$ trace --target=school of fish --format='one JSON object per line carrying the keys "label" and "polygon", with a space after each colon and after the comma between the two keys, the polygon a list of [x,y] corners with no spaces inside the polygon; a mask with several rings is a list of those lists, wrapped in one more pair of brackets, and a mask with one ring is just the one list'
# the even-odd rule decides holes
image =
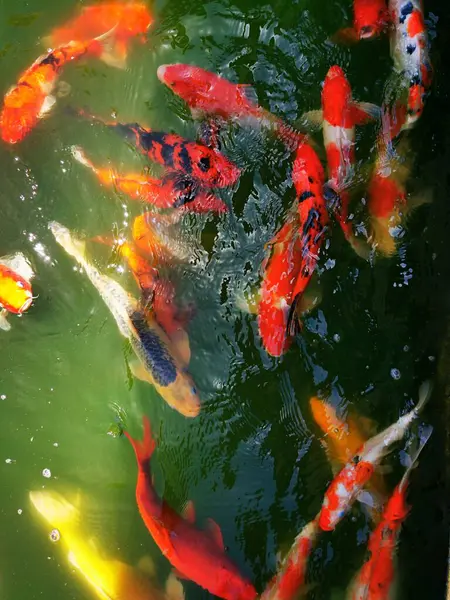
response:
{"label": "school of fish", "polygon": [[[257,124],[280,140],[292,154],[292,183],[296,200],[266,242],[255,311],[261,346],[273,358],[283,357],[301,332],[303,311],[334,222],[362,261],[394,256],[408,214],[416,204],[408,196],[410,132],[424,112],[433,77],[423,5],[420,0],[353,0],[353,23],[331,37],[334,44],[357,44],[384,35],[390,36],[392,71],[382,107],[353,97],[349,75],[336,63],[322,76],[321,107],[313,107],[293,126],[259,105],[248,89],[199,66],[187,64],[162,64],[156,69],[157,80],[187,104],[198,127],[197,140],[152,128],[151,124],[134,122],[132,113],[124,121],[110,120],[80,108],[71,109],[73,119],[83,120],[129,144],[162,172],[158,177],[140,173],[124,173],[91,160],[89,150],[72,145],[72,158],[106,189],[113,188],[145,206],[145,212],[134,219],[127,238],[101,233],[92,239],[81,238],[64,225],[52,220],[48,226],[56,241],[97,290],[136,357],[130,368],[134,376],[152,385],[166,404],[185,418],[195,419],[202,410],[201,392],[188,370],[191,358],[189,324],[193,308],[182,303],[168,269],[173,261],[185,261],[190,249],[179,237],[178,222],[185,212],[223,214],[230,208],[217,194],[217,190],[236,187],[243,171],[222,150],[221,131],[228,122],[241,127]],[[180,515],[155,491],[150,464],[157,445],[148,416],[142,416],[143,440],[124,433],[134,452],[137,466],[136,503],[143,522],[158,548],[174,570],[162,589],[150,564],[139,570],[100,552],[85,540],[80,506],[55,492],[38,490],[29,492],[30,502],[44,521],[63,537],[62,551],[68,563],[97,597],[117,600],[161,598],[179,600],[185,597],[181,580],[188,580],[224,600],[293,600],[307,594],[312,583],[308,578],[308,562],[320,537],[335,530],[357,504],[365,511],[372,529],[366,558],[348,591],[348,600],[382,600],[392,598],[397,547],[401,537],[401,527],[409,512],[407,494],[413,468],[431,434],[431,427],[417,424],[433,390],[429,381],[420,386],[416,405],[379,433],[359,415],[342,413],[326,398],[311,397],[310,410],[330,466],[330,480],[314,519],[305,523],[273,577],[259,593],[227,552],[221,528],[210,518],[203,528],[196,524],[195,508],[191,502]],[[145,3],[116,1],[81,7],[74,16],[44,37],[47,50],[20,73],[4,95],[0,116],[0,137],[5,145],[22,144],[57,107],[59,97],[70,92],[60,83],[60,74],[74,61],[100,60],[112,68],[124,69],[138,43],[144,43],[156,17]],[[33,305],[33,268],[23,253],[15,252],[0,258],[0,329],[10,330],[9,314],[22,316]],[[133,294],[114,278],[101,272],[87,256],[106,246],[127,266],[136,283]],[[409,454],[404,475],[392,492],[383,476],[381,465],[407,435],[416,442]],[[377,127],[373,164],[365,177],[361,172],[361,157],[356,156],[355,129],[368,124]],[[357,230],[352,210],[362,181],[367,194],[365,231]],[[322,161],[313,132],[321,128],[326,161]]]}

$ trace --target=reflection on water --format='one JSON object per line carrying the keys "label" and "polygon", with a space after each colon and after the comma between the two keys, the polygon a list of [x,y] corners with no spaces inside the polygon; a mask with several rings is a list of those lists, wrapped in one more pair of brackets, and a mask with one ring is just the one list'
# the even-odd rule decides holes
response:
{"label": "reflection on water", "polygon": [[[350,408],[384,428],[415,403],[420,382],[434,377],[447,295],[446,227],[448,220],[444,178],[448,173],[448,88],[439,55],[449,41],[439,20],[433,45],[436,83],[424,114],[410,138],[416,159],[410,177],[414,188],[433,191],[433,202],[411,214],[396,254],[390,259],[362,262],[335,224],[320,257],[317,286],[320,302],[304,317],[302,331],[282,361],[271,358],[262,347],[255,315],[240,309],[241,299],[258,288],[265,245],[281,225],[296,195],[291,184],[292,154],[267,128],[249,122],[228,124],[220,131],[221,151],[243,170],[238,182],[213,192],[229,208],[225,214],[185,214],[170,227],[183,254],[162,270],[175,285],[177,303],[193,309],[187,326],[192,356],[189,369],[201,397],[202,411],[198,419],[184,419],[164,403],[151,385],[130,377],[132,356],[96,289],[56,244],[46,225],[55,219],[84,239],[129,237],[134,217],[147,210],[115,187],[105,186],[74,160],[72,146],[81,146],[93,164],[124,172],[160,177],[161,171],[107,128],[73,116],[73,108],[82,108],[107,120],[135,123],[195,140],[198,128],[185,103],[157,80],[158,65],[181,62],[199,65],[233,81],[249,85],[259,104],[291,124],[320,104],[321,84],[331,63],[340,65],[350,78],[354,97],[380,104],[391,65],[387,38],[351,47],[331,43],[328,37],[351,22],[351,4],[348,0],[256,3],[246,0],[232,2],[160,1],[154,5],[155,22],[146,45],[133,44],[126,70],[113,69],[96,60],[71,63],[60,76],[72,90],[19,146],[0,146],[2,226],[1,256],[20,250],[32,261],[34,305],[20,318],[11,317],[12,330],[0,339],[0,404],[3,426],[0,431],[0,471],[5,491],[1,508],[0,593],[12,600],[43,596],[92,599],[92,591],[73,575],[61,553],[62,540],[53,542],[47,537],[55,526],[39,527],[29,491],[91,498],[83,510],[83,532],[108,551],[100,556],[133,568],[150,556],[157,590],[163,590],[171,568],[144,527],[135,505],[135,463],[126,441],[108,434],[121,422],[137,438],[143,413],[150,418],[159,447],[152,461],[155,490],[179,512],[193,499],[199,525],[209,516],[220,524],[228,554],[261,593],[277,569],[277,553],[285,554],[301,529],[317,514],[332,473],[309,404],[310,397],[328,398],[342,418]],[[439,562],[436,551],[444,547],[442,390],[438,385],[425,417],[436,430],[412,480],[409,502],[414,508],[403,530],[399,551],[400,598],[442,598],[444,558]],[[75,3],[69,0],[59,3],[1,2],[0,68],[3,94],[42,50],[40,39],[73,14]],[[310,598],[344,598],[349,582],[362,565],[371,528],[367,515],[356,506],[344,526],[320,539],[309,564]],[[89,255],[98,268],[136,296],[139,291],[128,268],[104,246],[89,242]],[[362,171],[374,162],[375,125],[357,129],[356,152]],[[394,452],[386,479],[390,491],[402,476],[403,468]],[[425,5],[429,20],[445,19],[443,3],[431,0]],[[200,598],[201,588],[183,581],[187,598]],[[355,200],[356,217],[363,223],[365,204]],[[319,157],[325,160],[320,131],[314,137]]]}

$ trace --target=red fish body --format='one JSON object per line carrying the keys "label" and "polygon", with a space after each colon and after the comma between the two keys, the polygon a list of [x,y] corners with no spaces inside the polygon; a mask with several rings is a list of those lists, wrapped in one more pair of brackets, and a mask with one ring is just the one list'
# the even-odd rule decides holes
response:
{"label": "red fish body", "polygon": [[13,144],[21,141],[37,124],[40,119],[48,113],[55,101],[51,95],[58,77],[63,67],[69,62],[80,58],[88,53],[99,56],[102,51],[102,44],[97,39],[90,42],[71,42],[39,57],[32,66],[21,75],[17,84],[10,89],[5,96],[3,108],[0,117],[0,126],[1,136],[4,141]]}
{"label": "red fish body", "polygon": [[316,519],[307,524],[294,541],[294,543],[277,574],[268,585],[261,596],[261,600],[296,600],[305,590],[305,585],[308,560],[314,545],[320,532]]}
{"label": "red fish body", "polygon": [[185,519],[180,516],[165,502],[158,497],[153,487],[149,470],[150,459],[156,445],[152,437],[149,420],[144,417],[144,438],[142,442],[135,441],[126,433],[135,451],[138,465],[138,477],[136,489],[137,504],[144,523],[165,557],[182,576],[193,581],[213,594],[226,600],[254,600],[257,594],[253,586],[241,576],[238,569],[225,554],[222,537],[219,527],[210,520],[210,531],[201,531],[193,525],[194,516]]}
{"label": "red fish body", "polygon": [[325,531],[332,531],[349,510],[358,496],[369,481],[374,471],[392,444],[402,439],[407,430],[427,401],[430,394],[430,387],[428,383],[422,386],[419,392],[419,402],[413,410],[403,416],[395,423],[379,434],[368,440],[351,460],[337,475],[331,483],[325,494],[323,503],[318,520],[320,528]]}
{"label": "red fish body", "polygon": [[308,143],[303,143],[298,147],[294,161],[292,178],[297,195],[297,211],[299,223],[298,235],[300,242],[300,254],[297,259],[300,267],[292,293],[292,303],[289,318],[292,319],[296,313],[295,308],[301,296],[304,292],[313,274],[324,238],[328,217],[325,200],[323,196],[324,172],[322,165],[316,153]]}
{"label": "red fish body", "polygon": [[159,209],[175,208],[184,211],[190,211],[200,213],[212,212],[223,213],[229,210],[223,201],[208,190],[204,190],[190,177],[169,176],[162,179],[153,178],[147,175],[137,174],[120,175],[112,168],[98,168],[87,158],[81,148],[74,146],[71,151],[76,160],[93,171],[101,183],[109,187],[114,187],[134,200],[146,202]]}
{"label": "red fish body", "polygon": [[136,123],[132,124],[108,123],[107,126],[122,135],[131,143],[151,160],[161,165],[170,171],[182,173],[208,187],[224,187],[232,185],[237,181],[240,175],[240,169],[218,151],[201,144],[187,140],[178,135],[148,130]]}
{"label": "red fish body", "polygon": [[391,51],[396,71],[402,78],[403,86],[407,91],[407,116],[404,128],[410,127],[416,122],[423,112],[425,99],[431,85],[433,73],[429,56],[427,31],[424,19],[422,4],[421,0],[389,0],[389,9],[393,26],[392,30]]}
{"label": "red fish body", "polygon": [[[126,62],[129,40],[134,37],[139,36],[143,37],[154,20],[145,4],[134,2],[107,2],[82,8],[78,15],[60,27],[54,30],[45,40],[49,47],[54,47],[67,44],[73,40],[81,42],[86,42],[95,38],[114,28],[114,52],[117,61]],[[99,57],[111,64],[107,54]]]}
{"label": "red fish body", "polygon": [[263,264],[263,279],[258,307],[258,329],[265,349],[271,356],[278,357],[285,353],[293,340],[287,334],[287,330],[289,310],[292,302],[292,294],[300,267],[301,250],[300,239],[297,234],[297,225],[293,219],[287,221],[275,236],[269,245],[271,254]]}
{"label": "red fish body", "polygon": [[264,121],[274,126],[276,132],[283,141],[296,146],[303,137],[287,125],[280,119],[264,109],[248,97],[248,85],[235,84],[216,74],[196,66],[184,64],[160,65],[157,71],[157,75],[160,81],[166,85],[189,105],[194,115],[198,113],[206,115],[219,117],[226,120],[231,119],[238,119],[253,118]]}

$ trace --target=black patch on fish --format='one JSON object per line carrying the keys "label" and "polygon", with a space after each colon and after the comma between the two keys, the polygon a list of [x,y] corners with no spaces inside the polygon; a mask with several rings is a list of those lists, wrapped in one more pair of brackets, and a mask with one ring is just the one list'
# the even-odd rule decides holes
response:
{"label": "black patch on fish", "polygon": [[313,192],[309,191],[305,191],[299,196],[298,201],[300,203],[308,199],[308,198],[315,197],[315,195]]}
{"label": "black patch on fish", "polygon": [[210,157],[202,157],[199,161],[198,165],[199,165],[200,170],[206,173],[211,167]]}
{"label": "black patch on fish", "polygon": [[161,155],[164,162],[164,165],[170,168],[174,168],[174,162],[173,158],[174,152],[175,147],[171,145],[166,143],[163,143],[161,150]]}
{"label": "black patch on fish", "polygon": [[141,134],[141,130],[140,126],[136,123],[132,124],[133,123],[126,124],[119,123],[115,124],[109,124],[108,126],[116,131],[120,135],[128,142],[136,146],[136,134],[140,136]]}
{"label": "black patch on fish", "polygon": [[139,128],[139,142],[141,149],[146,152],[150,152],[154,146],[155,143],[159,143],[163,148],[165,145],[165,134],[161,132],[146,131],[142,128]]}
{"label": "black patch on fish", "polygon": [[404,5],[403,5],[400,11],[399,23],[402,24],[404,23],[408,15],[412,13],[414,9],[412,2],[408,2]]}
{"label": "black patch on fish", "polygon": [[42,65],[50,65],[56,68],[58,68],[60,64],[60,60],[55,56],[53,52],[52,52],[39,63]]}
{"label": "black patch on fish", "polygon": [[174,190],[176,198],[172,205],[175,209],[176,208],[183,206],[195,200],[196,197],[199,190],[199,186],[192,179],[188,178],[176,178],[174,185]]}
{"label": "black patch on fish", "polygon": [[305,222],[304,229],[303,229],[306,233],[313,225],[315,220],[316,222],[317,220],[318,227],[321,228],[320,219],[320,215],[318,211],[314,208],[311,208],[308,214],[308,216]]}
{"label": "black patch on fish", "polygon": [[421,85],[422,81],[421,82],[421,77],[419,74],[415,74],[411,79],[411,85]]}
{"label": "black patch on fish", "polygon": [[189,174],[192,173],[193,168],[192,167],[192,161],[189,155],[188,149],[187,148],[185,144],[181,144],[181,149],[179,153],[180,165],[183,171]]}
{"label": "black patch on fish", "polygon": [[416,48],[416,45],[409,44],[406,49],[407,53],[410,55],[411,55],[415,52]]}
{"label": "black patch on fish", "polygon": [[164,344],[158,336],[148,325],[143,315],[138,312],[134,312],[130,318],[145,351],[146,358],[151,371],[151,374],[156,383],[162,387],[167,387],[177,379],[177,370],[173,359]]}

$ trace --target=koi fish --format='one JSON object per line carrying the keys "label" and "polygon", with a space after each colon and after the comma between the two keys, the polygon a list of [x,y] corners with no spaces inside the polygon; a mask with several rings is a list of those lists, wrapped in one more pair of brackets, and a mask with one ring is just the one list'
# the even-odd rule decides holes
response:
{"label": "koi fish", "polygon": [[8,331],[11,327],[7,320],[7,314],[10,313],[21,315],[31,306],[33,299],[32,290],[30,281],[34,277],[34,273],[29,263],[23,254],[19,252],[13,255],[5,256],[0,258],[0,329]]}
{"label": "koi fish", "polygon": [[56,240],[77,262],[84,270],[91,282],[98,291],[116,321],[120,332],[130,343],[140,363],[138,366],[132,365],[132,369],[135,376],[152,384],[168,405],[187,417],[195,417],[200,412],[200,402],[197,391],[179,351],[174,343],[149,311],[144,310],[140,303],[122,288],[120,284],[111,278],[99,272],[85,257],[85,243],[75,238],[68,229],[56,222],[50,222],[49,227]]}
{"label": "koi fish", "polygon": [[338,219],[346,238],[351,242],[354,236],[351,225],[348,221],[348,212],[350,197],[347,189],[351,183],[354,176],[355,166],[355,126],[363,124],[380,116],[380,109],[376,105],[365,102],[357,102],[352,99],[352,93],[350,85],[341,66],[334,65],[329,69],[324,82],[322,93],[322,110],[312,111],[303,116],[305,121],[322,125],[328,165],[329,180],[327,185],[339,194],[341,206]]}
{"label": "koi fish", "polygon": [[113,47],[111,51],[100,55],[100,59],[112,66],[126,67],[129,41],[134,37],[141,37],[145,42],[145,34],[154,20],[145,4],[134,2],[108,2],[92,6],[83,7],[78,15],[62,26],[56,29],[48,36],[44,40],[46,47],[56,47],[65,45],[74,40],[81,42],[87,42],[114,28],[115,32]]}
{"label": "koi fish", "polygon": [[12,144],[20,142],[37,124],[41,119],[49,113],[57,99],[52,94],[61,71],[66,64],[89,54],[97,57],[107,52],[106,47],[114,33],[113,29],[100,37],[86,42],[72,41],[49,52],[39,57],[20,77],[17,84],[6,93],[2,110],[0,114],[0,130],[3,141]]}
{"label": "koi fish", "polygon": [[309,557],[320,532],[317,520],[316,518],[306,525],[296,538],[280,569],[261,595],[261,600],[293,600],[298,598],[306,592],[305,580]]}
{"label": "koi fish", "polygon": [[149,418],[143,417],[144,436],[142,442],[135,440],[125,431],[126,436],[132,445],[136,456],[138,467],[138,475],[136,489],[136,499],[140,514],[148,530],[163,554],[181,576],[194,582],[214,595],[227,600],[254,600],[258,594],[252,584],[241,575],[238,568],[226,555],[221,531],[218,525],[210,518],[208,531],[202,531],[195,526],[195,515],[193,506],[190,502],[184,517],[180,516],[163,500],[159,498],[153,486],[150,471],[150,460],[156,446],[152,435]]}
{"label": "koi fish", "polygon": [[333,480],[326,492],[319,516],[319,527],[325,531],[332,531],[350,509],[356,499],[370,480],[375,469],[386,454],[390,446],[394,443],[401,440],[412,423],[416,419],[428,400],[431,392],[431,385],[426,381],[419,390],[419,401],[415,408],[408,413],[400,417],[398,421],[379,434],[371,438],[363,444],[355,455],[338,474]]}
{"label": "koi fish", "polygon": [[100,118],[88,115],[82,111],[77,111],[83,116],[99,122],[120,135],[129,143],[154,162],[173,172],[181,173],[208,187],[224,187],[232,185],[237,181],[240,175],[240,169],[216,149],[186,139],[175,134],[169,134],[144,128],[137,123],[130,123],[126,124],[102,121]]}
{"label": "koi fish", "polygon": [[143,570],[133,567],[114,558],[105,556],[105,550],[94,544],[89,531],[83,528],[83,521],[80,509],[70,502],[62,495],[53,491],[42,490],[29,492],[29,497],[32,505],[52,530],[53,534],[58,536],[60,544],[72,570],[79,574],[95,593],[100,600],[112,599],[119,600],[183,600],[184,596],[183,587],[173,574],[167,579],[165,592],[160,589],[155,576],[153,563],[148,570],[154,572],[147,575]]}
{"label": "koi fish", "polygon": [[[338,417],[334,408],[330,403],[313,396],[310,400],[311,411],[315,421],[325,435],[322,441],[332,468],[334,475],[357,454],[358,450],[365,444],[368,438],[363,429],[368,429],[367,420],[350,415],[343,421]],[[370,493],[375,496],[379,504],[388,496],[386,486],[382,475],[375,472],[367,486]],[[379,520],[378,512],[371,509],[370,513],[372,518],[377,521]]]}
{"label": "koi fish", "polygon": [[134,200],[139,200],[151,204],[159,209],[173,208],[201,213],[210,212],[225,213],[228,209],[227,205],[219,198],[208,191],[203,190],[196,181],[188,177],[166,177],[162,179],[157,179],[141,174],[120,175],[113,169],[96,167],[86,156],[83,150],[77,146],[72,146],[71,150],[73,156],[78,162],[91,170],[97,177],[101,183],[109,187],[114,187]]}
{"label": "koi fish", "polygon": [[157,78],[190,106],[194,118],[205,115],[218,117],[224,119],[236,119],[253,118],[259,121],[264,122],[274,127],[276,133],[285,141],[294,143],[295,148],[305,137],[294,130],[280,119],[258,105],[250,96],[250,85],[235,84],[211,72],[196,66],[178,63],[172,64],[160,65],[157,70]]}
{"label": "koi fish", "polygon": [[433,73],[429,56],[427,31],[424,19],[422,4],[421,0],[389,0],[389,9],[393,25],[391,37],[391,53],[397,74],[401,77],[404,87],[407,91],[407,115],[404,128],[408,128],[415,124],[423,112],[425,99],[431,86]]}
{"label": "koi fish", "polygon": [[406,501],[409,479],[412,469],[416,466],[419,455],[432,433],[431,426],[422,438],[420,445],[414,457],[409,459],[409,464],[400,482],[395,489],[385,508],[381,521],[370,536],[368,547],[370,557],[360,571],[351,587],[349,600],[385,600],[391,597],[395,573],[395,556],[399,536],[402,525],[411,510]]}
{"label": "koi fish", "polygon": [[354,18],[353,21],[353,27],[342,29],[333,37],[338,41],[352,43],[365,39],[372,39],[379,36],[382,32],[386,30],[389,23],[389,12],[386,4],[386,0],[354,0],[353,7]]}
{"label": "koi fish", "polygon": [[297,212],[299,223],[298,235],[300,242],[300,253],[296,260],[300,266],[292,292],[292,301],[287,320],[287,329],[290,335],[294,335],[299,325],[298,314],[296,308],[309,283],[314,272],[328,223],[328,214],[323,193],[324,177],[324,171],[321,163],[316,153],[310,144],[302,142],[297,149],[293,167],[292,177],[297,196]]}

